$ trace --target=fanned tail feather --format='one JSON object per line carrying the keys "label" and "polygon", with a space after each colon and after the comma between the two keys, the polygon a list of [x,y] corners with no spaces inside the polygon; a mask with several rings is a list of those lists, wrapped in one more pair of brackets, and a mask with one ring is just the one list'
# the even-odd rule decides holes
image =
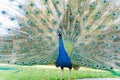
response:
{"label": "fanned tail feather", "polygon": [[0,22],[0,28],[3,32],[0,36],[0,63],[9,63],[21,65],[45,64],[48,64],[55,63],[58,55],[58,47],[59,49],[58,41],[57,30],[60,29],[62,33],[63,37],[63,40],[66,51],[70,56],[71,61],[74,68],[77,69],[82,66],[84,67],[88,67],[97,69],[101,69],[109,71],[116,75],[120,76],[120,74],[113,70],[114,69],[120,69],[120,22],[120,1],[118,0],[63,0],[65,1],[59,0],[26,0],[23,2],[19,0],[9,0],[9,3],[5,3],[2,1],[0,1],[1,2],[3,6],[8,6],[5,8],[0,8],[1,14],[0,16],[6,17],[7,18],[2,18],[7,21],[5,22],[2,20]]}

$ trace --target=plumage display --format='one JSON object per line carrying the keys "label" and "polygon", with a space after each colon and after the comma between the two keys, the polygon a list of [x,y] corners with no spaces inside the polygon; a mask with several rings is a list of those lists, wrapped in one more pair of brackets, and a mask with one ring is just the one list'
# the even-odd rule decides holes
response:
{"label": "plumage display", "polygon": [[120,76],[120,74],[113,70],[116,69],[120,69],[120,0],[6,0],[4,1],[0,1],[0,32],[1,30],[0,39],[0,63],[6,63],[20,65],[47,65],[54,64],[58,67],[61,67],[62,71],[63,70],[65,66],[71,70],[73,68],[77,70],[80,67],[88,67],[96,69],[100,69],[109,71],[116,75]]}

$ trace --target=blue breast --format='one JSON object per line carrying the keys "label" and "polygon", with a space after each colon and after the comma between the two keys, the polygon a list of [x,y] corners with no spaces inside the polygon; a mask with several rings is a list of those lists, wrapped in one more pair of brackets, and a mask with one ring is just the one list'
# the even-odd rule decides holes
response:
{"label": "blue breast", "polygon": [[57,59],[56,66],[59,67],[63,68],[66,67],[71,69],[72,67],[72,65],[70,59],[67,54],[64,48],[63,41],[62,42],[62,37],[60,37],[59,40],[59,55]]}

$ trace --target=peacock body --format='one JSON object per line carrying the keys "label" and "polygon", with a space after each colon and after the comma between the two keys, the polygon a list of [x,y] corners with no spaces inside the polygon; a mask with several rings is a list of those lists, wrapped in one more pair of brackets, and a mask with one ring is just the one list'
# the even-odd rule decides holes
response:
{"label": "peacock body", "polygon": [[61,67],[62,69],[67,66],[70,70],[72,67],[75,69],[82,66],[84,67],[88,67],[98,69],[108,70],[112,72],[114,71],[111,69],[119,69],[120,67],[120,11],[120,0],[23,0],[25,1],[19,0],[6,0],[4,1],[0,1],[0,28],[1,32],[0,39],[0,63],[6,63],[20,65],[33,65],[38,64],[43,65],[55,63],[57,67]]}
{"label": "peacock body", "polygon": [[59,57],[58,55],[56,66],[59,67],[60,66],[62,70],[64,67],[68,67],[70,70],[72,67],[72,65],[70,60],[64,48],[63,42],[62,39],[62,33],[58,31],[59,39]]}

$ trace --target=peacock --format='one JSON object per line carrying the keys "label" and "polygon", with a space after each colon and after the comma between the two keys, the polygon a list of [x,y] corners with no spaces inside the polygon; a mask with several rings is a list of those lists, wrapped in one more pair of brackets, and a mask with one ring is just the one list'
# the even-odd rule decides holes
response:
{"label": "peacock", "polygon": [[47,65],[54,64],[57,66],[55,67],[60,67],[62,71],[62,75],[64,72],[64,67],[69,68],[71,74],[71,70],[72,68],[78,71],[79,67],[87,67],[96,69],[100,69],[104,70],[109,71],[114,74],[120,76],[120,74],[116,71],[113,69],[120,69],[120,0],[4,0],[0,0],[0,32],[1,30],[0,39],[0,63],[4,64],[25,65],[31,66],[32,65]]}

